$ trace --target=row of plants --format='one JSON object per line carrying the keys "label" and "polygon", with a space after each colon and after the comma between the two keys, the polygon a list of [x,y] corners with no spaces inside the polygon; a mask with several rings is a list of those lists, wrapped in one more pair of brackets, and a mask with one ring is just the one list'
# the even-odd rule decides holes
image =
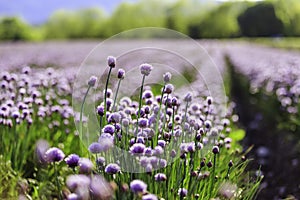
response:
{"label": "row of plants", "polygon": [[[108,72],[103,90],[103,96],[96,104],[95,111],[100,127],[93,133],[97,140],[88,142],[84,139],[88,129],[89,116],[85,114],[86,96],[98,86],[97,77],[93,76],[82,85],[87,90],[82,97],[80,113],[75,112],[70,104],[74,77],[59,73],[54,69],[41,70],[24,67],[21,72],[1,72],[1,140],[0,145],[1,163],[0,167],[1,177],[1,198],[58,199],[189,199],[254,199],[263,176],[260,172],[255,173],[245,170],[249,162],[239,142],[243,138],[245,133],[234,125],[237,117],[229,108],[226,116],[220,116],[216,110],[216,100],[209,96],[205,97],[194,93],[177,94],[172,83],[172,74],[162,71],[163,86],[160,90],[154,89],[158,85],[144,85],[144,80],[148,78],[154,66],[147,64],[140,64],[141,84],[137,97],[118,97],[118,86],[115,92],[108,88],[110,81],[116,81],[120,85],[125,78],[125,71],[120,68],[115,73],[117,67],[115,57],[108,57]],[[78,131],[75,127],[74,121],[78,124]],[[116,80],[111,80],[113,72]],[[13,184],[7,185],[7,180]]]}

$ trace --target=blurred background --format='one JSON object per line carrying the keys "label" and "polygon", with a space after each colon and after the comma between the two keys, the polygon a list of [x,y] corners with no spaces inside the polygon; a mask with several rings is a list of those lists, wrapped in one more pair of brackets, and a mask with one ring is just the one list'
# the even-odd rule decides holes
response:
{"label": "blurred background", "polygon": [[112,0],[108,1],[102,0],[66,0],[62,1],[58,0],[45,1],[29,0],[26,1],[22,0],[6,1],[2,0],[0,3],[0,40],[5,41],[38,41],[64,39],[103,38],[107,38],[122,31],[134,28],[147,26],[162,27],[176,30],[188,35],[193,38],[227,38],[250,37],[295,37],[300,35],[300,0],[294,0],[237,1],[215,0]]}

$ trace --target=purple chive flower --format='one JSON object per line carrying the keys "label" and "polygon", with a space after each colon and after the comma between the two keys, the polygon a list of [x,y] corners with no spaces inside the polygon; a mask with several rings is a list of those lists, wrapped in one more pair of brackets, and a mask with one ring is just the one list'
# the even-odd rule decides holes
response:
{"label": "purple chive flower", "polygon": [[140,118],[138,121],[138,124],[140,128],[146,128],[148,125],[148,119],[144,118]]}
{"label": "purple chive flower", "polygon": [[165,168],[167,165],[167,161],[164,159],[159,159],[159,165],[161,168]]}
{"label": "purple chive flower", "polygon": [[145,145],[141,143],[137,143],[133,144],[130,148],[130,152],[133,154],[140,154],[144,153],[145,147]]}
{"label": "purple chive flower", "polygon": [[74,167],[78,166],[79,161],[80,157],[76,154],[70,154],[69,156],[65,158],[65,161],[67,165],[71,168],[76,168]]}
{"label": "purple chive flower", "polygon": [[114,163],[110,163],[112,164],[108,164],[105,169],[105,172],[109,174],[115,174],[119,172],[120,170],[120,166]]}
{"label": "purple chive flower", "polygon": [[58,162],[62,161],[65,156],[65,155],[62,150],[58,149],[60,148],[53,147],[51,148],[49,148],[45,153],[45,160],[48,162]]}
{"label": "purple chive flower", "polygon": [[170,72],[165,72],[167,73],[163,74],[163,79],[165,83],[171,82],[170,81],[172,76]]}
{"label": "purple chive flower", "polygon": [[187,151],[190,153],[196,152],[195,151],[195,143],[193,142],[189,143],[188,143],[186,147]]}
{"label": "purple chive flower", "polygon": [[133,180],[130,184],[130,188],[133,193],[144,193],[147,189],[147,184],[140,180]]}
{"label": "purple chive flower", "polygon": [[209,95],[206,99],[207,104],[210,105],[213,103],[213,98],[210,96]]}
{"label": "purple chive flower", "polygon": [[173,92],[174,88],[175,87],[171,84],[166,84],[168,85],[165,85],[164,93],[171,94]]}
{"label": "purple chive flower", "polygon": [[184,100],[186,102],[191,102],[192,100],[192,94],[189,92],[185,95]]}
{"label": "purple chive flower", "polygon": [[153,94],[151,90],[145,90],[143,93],[142,98],[145,99],[149,99],[153,97]]}
{"label": "purple chive flower", "polygon": [[156,146],[154,149],[154,154],[157,156],[162,155],[164,152],[163,148],[160,146]]}
{"label": "purple chive flower", "polygon": [[119,123],[121,119],[121,115],[118,113],[114,113],[110,114],[110,115],[108,119],[108,122],[111,123]]}
{"label": "purple chive flower", "polygon": [[103,132],[104,133],[110,133],[108,134],[113,135],[115,131],[115,127],[112,125],[106,125],[105,127],[104,125]]}
{"label": "purple chive flower", "polygon": [[167,179],[166,175],[162,173],[158,173],[154,176],[155,180],[155,181],[160,182],[166,181]]}
{"label": "purple chive flower", "polygon": [[153,169],[153,166],[151,164],[147,164],[145,168],[145,170],[147,173],[151,173]]}
{"label": "purple chive flower", "polygon": [[156,196],[153,194],[147,194],[142,196],[142,200],[158,200],[157,196]]}
{"label": "purple chive flower", "polygon": [[97,142],[93,142],[90,146],[89,144],[88,150],[93,154],[101,153],[102,152],[102,148],[101,144]]}
{"label": "purple chive flower", "polygon": [[214,154],[218,154],[219,152],[219,147],[217,146],[213,146],[212,151]]}
{"label": "purple chive flower", "polygon": [[108,56],[107,61],[109,67],[114,68],[116,64],[116,58],[112,56]]}
{"label": "purple chive flower", "polygon": [[146,156],[152,156],[153,152],[151,147],[146,147],[148,148],[145,148],[144,152]]}
{"label": "purple chive flower", "polygon": [[165,148],[166,144],[166,141],[162,140],[158,140],[158,145],[162,147],[163,148]]}
{"label": "purple chive flower", "polygon": [[145,63],[140,65],[140,70],[142,75],[147,76],[149,75],[153,68],[152,65]]}
{"label": "purple chive flower", "polygon": [[91,76],[88,82],[88,86],[93,87],[94,87],[97,81],[97,77],[95,76]]}
{"label": "purple chive flower", "polygon": [[104,116],[104,106],[100,105],[98,106],[97,107],[97,112],[99,116]]}
{"label": "purple chive flower", "polygon": [[112,199],[113,193],[112,187],[110,185],[102,176],[98,175],[94,175],[93,177],[92,175],[91,184],[90,182],[91,199],[98,199],[102,200],[103,199]]}
{"label": "purple chive flower", "polygon": [[124,79],[125,77],[125,70],[121,69],[119,69],[118,72],[117,76],[119,80],[120,79]]}
{"label": "purple chive flower", "polygon": [[105,152],[109,150],[109,149],[113,147],[114,143],[114,139],[112,135],[111,137],[111,135],[107,133],[104,133],[99,137],[98,142],[100,144],[99,148],[100,146],[99,151],[101,152]]}
{"label": "purple chive flower", "polygon": [[178,191],[178,195],[181,197],[186,197],[188,192],[185,188],[179,188]]}
{"label": "purple chive flower", "polygon": [[94,166],[92,162],[87,158],[80,158],[79,163],[79,172],[82,174],[87,174],[91,173],[92,170]]}
{"label": "purple chive flower", "polygon": [[75,192],[78,189],[83,187],[86,188],[89,186],[90,182],[90,178],[85,175],[80,174],[78,175],[70,175],[67,177],[66,184],[68,188],[69,188],[71,192]]}
{"label": "purple chive flower", "polygon": [[105,164],[105,158],[103,157],[98,157],[96,161],[97,165],[102,166],[106,165]]}

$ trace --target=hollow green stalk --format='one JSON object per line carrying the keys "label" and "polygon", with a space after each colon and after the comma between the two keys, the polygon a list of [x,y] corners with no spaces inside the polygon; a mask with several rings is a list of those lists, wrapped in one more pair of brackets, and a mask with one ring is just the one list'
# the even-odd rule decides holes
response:
{"label": "hollow green stalk", "polygon": [[87,96],[91,87],[92,86],[88,86],[88,88],[84,96],[83,101],[81,105],[80,116],[79,133],[80,138],[82,138],[83,127],[83,123],[82,121],[84,106],[86,99]]}
{"label": "hollow green stalk", "polygon": [[107,104],[106,106],[107,98],[107,93],[109,81],[112,69],[112,67],[110,67],[106,81],[105,89],[104,96],[104,116],[106,119],[106,115],[107,109],[106,110]]}
{"label": "hollow green stalk", "polygon": [[115,111],[115,105],[117,98],[118,93],[120,86],[121,80],[123,79],[119,79],[117,88],[115,96],[113,105],[112,110]]}

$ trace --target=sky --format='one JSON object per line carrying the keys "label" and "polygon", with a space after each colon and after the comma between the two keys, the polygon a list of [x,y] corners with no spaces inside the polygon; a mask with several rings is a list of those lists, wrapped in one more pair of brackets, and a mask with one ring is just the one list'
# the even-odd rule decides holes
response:
{"label": "sky", "polygon": [[[0,16],[18,16],[30,24],[37,25],[45,22],[54,11],[60,9],[73,10],[77,10],[82,8],[95,7],[99,7],[103,9],[108,13],[111,13],[120,3],[125,2],[135,2],[139,0],[0,0]],[[198,0],[201,1],[214,1],[212,0]],[[214,0],[217,1],[229,1],[227,0]],[[167,0],[170,1],[176,1],[174,0]]]}
{"label": "sky", "polygon": [[0,0],[0,16],[14,16],[16,15],[22,18],[29,23],[34,24],[39,24],[45,22],[48,18],[54,11],[59,9],[76,10],[81,8],[94,7],[99,7],[104,9],[108,13],[112,12],[115,7],[122,2],[134,2],[138,0]]}

